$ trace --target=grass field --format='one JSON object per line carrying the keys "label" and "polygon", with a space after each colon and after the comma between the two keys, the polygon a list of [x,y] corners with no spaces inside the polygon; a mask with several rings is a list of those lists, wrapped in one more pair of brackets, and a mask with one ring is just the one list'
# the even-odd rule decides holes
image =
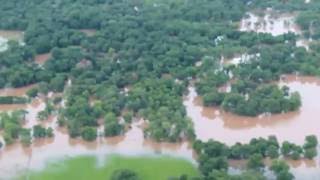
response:
{"label": "grass field", "polygon": [[[97,166],[97,162],[95,157],[80,157],[57,162],[48,164],[48,165],[43,171],[37,172],[33,172],[29,173],[29,180],[109,180],[113,171],[119,169],[129,169],[135,171],[142,180],[166,180],[170,177],[174,177],[178,176],[182,174],[186,174],[190,177],[198,176],[198,171],[196,167],[191,163],[186,160],[166,156],[154,157],[125,157],[116,155],[112,155],[108,156],[105,162],[101,167]],[[26,179],[26,176],[23,176],[18,179]]]}

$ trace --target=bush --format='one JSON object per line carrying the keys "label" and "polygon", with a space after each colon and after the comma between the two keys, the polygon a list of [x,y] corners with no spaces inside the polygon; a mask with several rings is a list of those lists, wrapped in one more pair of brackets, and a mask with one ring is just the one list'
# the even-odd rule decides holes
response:
{"label": "bush", "polygon": [[33,88],[29,89],[26,93],[29,97],[33,98],[37,96],[38,92],[38,88]]}
{"label": "bush", "polygon": [[97,132],[96,128],[90,127],[86,127],[82,130],[81,134],[82,138],[87,141],[94,141],[97,137]]}
{"label": "bush", "polygon": [[122,170],[117,170],[113,172],[111,179],[112,180],[139,180],[138,175],[133,171],[126,169],[120,169]]}

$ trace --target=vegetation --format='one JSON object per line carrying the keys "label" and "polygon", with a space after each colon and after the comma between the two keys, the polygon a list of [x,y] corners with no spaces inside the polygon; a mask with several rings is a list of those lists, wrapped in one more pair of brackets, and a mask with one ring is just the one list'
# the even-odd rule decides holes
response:
{"label": "vegetation", "polygon": [[38,138],[53,137],[53,129],[51,127],[47,128],[47,129],[43,127],[40,125],[37,125],[33,126],[33,136],[34,138]]}
{"label": "vegetation", "polygon": [[[227,172],[229,166],[228,160],[233,159],[238,160],[242,159],[247,161],[247,168],[259,175],[254,175],[259,179],[264,179],[262,174],[265,169],[264,159],[267,158],[275,159],[269,169],[273,171],[278,180],[282,180],[286,179],[291,180],[294,176],[289,171],[289,166],[283,161],[279,159],[279,153],[281,149],[282,156],[291,158],[295,160],[301,158],[301,153],[309,154],[309,153],[313,155],[309,148],[317,146],[317,138],[312,135],[307,137],[304,146],[305,150],[300,146],[284,141],[281,147],[275,136],[271,136],[266,139],[263,138],[253,139],[247,144],[236,143],[234,146],[228,146],[220,142],[211,140],[207,142],[202,142],[198,140],[194,142],[193,147],[199,155],[198,161],[199,165],[199,169],[205,179],[214,179],[220,176],[224,178],[229,178],[233,177]],[[316,157],[309,155],[310,159]]]}
{"label": "vegetation", "polygon": [[14,111],[11,113],[1,112],[0,115],[0,130],[3,130],[3,136],[6,144],[11,144],[15,142],[18,138],[24,145],[28,145],[30,144],[29,139],[30,141],[30,131],[22,128],[22,125],[25,119],[25,113],[27,112],[20,110],[22,111]]}
{"label": "vegetation", "polygon": [[[292,33],[276,36],[265,33],[243,32],[238,31],[237,24],[247,11],[261,8],[272,7],[276,10],[289,11],[303,11],[298,17],[297,22],[306,30],[312,24],[312,30],[318,26],[316,11],[320,3],[314,2],[306,4],[301,1],[288,2],[285,6],[282,1],[216,0],[147,1],[143,0],[130,1],[126,0],[96,0],[88,2],[83,0],[67,0],[60,2],[29,0],[22,2],[5,0],[0,8],[0,28],[4,29],[24,31],[24,47],[15,42],[10,42],[8,50],[0,53],[0,87],[10,86],[17,87],[37,83],[37,87],[27,92],[28,96],[33,97],[40,93],[46,95],[49,91],[64,92],[67,82],[72,82],[66,93],[66,105],[59,115],[59,119],[64,121],[60,124],[67,126],[71,137],[81,136],[84,129],[97,128],[98,120],[112,113],[117,119],[105,120],[105,136],[114,136],[123,133],[125,128],[120,119],[124,119],[126,123],[130,123],[133,116],[146,119],[149,125],[145,130],[145,136],[160,141],[178,141],[185,138],[194,139],[192,124],[187,116],[181,99],[191,79],[196,79],[197,92],[203,97],[205,106],[221,106],[227,111],[246,116],[256,116],[263,113],[279,113],[297,110],[302,105],[299,94],[271,84],[279,79],[282,74],[294,74],[319,75],[319,51],[307,51],[303,48],[294,46],[298,37]],[[231,58],[237,54],[248,54],[249,61],[236,65],[227,66],[220,63],[222,57]],[[51,58],[42,65],[36,64],[34,55],[51,52]],[[218,89],[232,79],[231,92],[222,92]],[[96,31],[92,36],[83,32],[84,28]],[[49,112],[40,112],[40,119],[46,119]],[[313,30],[312,36],[316,37],[317,32]],[[15,16],[21,12],[24,16]],[[203,64],[199,66],[194,65],[199,62]]]}
{"label": "vegetation", "polygon": [[[62,162],[53,163],[49,164],[43,171],[30,172],[30,180],[53,180],[57,178],[61,180],[78,179],[113,180],[113,178],[119,180],[124,177],[129,177],[133,180],[137,179],[146,180],[152,179],[157,180],[164,180],[173,177],[177,177],[183,174],[187,175],[189,177],[195,177],[199,175],[196,167],[186,160],[163,156],[159,157],[122,157],[114,155],[108,155],[106,158],[106,162],[103,166],[99,167],[96,166],[96,159],[93,157],[80,157],[63,160],[64,167],[59,165]],[[23,175],[20,179],[26,179]],[[79,169],[86,169],[80,172]]]}
{"label": "vegetation", "polygon": [[28,101],[28,99],[24,97],[8,96],[1,96],[0,99],[0,104],[26,104]]}

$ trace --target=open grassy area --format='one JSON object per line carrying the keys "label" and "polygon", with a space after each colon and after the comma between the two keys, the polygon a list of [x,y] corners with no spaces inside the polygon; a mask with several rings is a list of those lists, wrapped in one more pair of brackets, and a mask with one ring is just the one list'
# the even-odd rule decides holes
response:
{"label": "open grassy area", "polygon": [[[166,156],[154,157],[124,157],[116,155],[111,155],[113,156],[108,156],[104,165],[100,166],[96,165],[98,164],[95,157],[80,157],[66,160],[54,163],[50,163],[43,171],[37,172],[33,172],[29,173],[29,179],[32,180],[101,180],[109,180],[113,171],[119,169],[129,169],[135,171],[139,176],[143,180],[165,180],[169,177],[178,176],[182,174],[186,174],[192,177],[198,175],[198,171],[196,167],[191,163],[186,160]],[[25,176],[20,178],[25,180]]]}

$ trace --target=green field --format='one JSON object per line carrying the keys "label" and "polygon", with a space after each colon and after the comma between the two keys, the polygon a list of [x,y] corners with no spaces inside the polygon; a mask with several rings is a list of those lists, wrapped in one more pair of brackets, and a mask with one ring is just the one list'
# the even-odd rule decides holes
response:
{"label": "green field", "polygon": [[[79,157],[53,163],[49,163],[47,167],[43,171],[37,172],[30,172],[28,176],[30,180],[106,180],[110,179],[111,175],[114,170],[121,169],[129,169],[135,171],[142,180],[165,180],[169,177],[178,176],[182,174],[186,174],[191,177],[197,176],[199,174],[198,171],[194,165],[186,160],[180,159],[175,158],[167,156],[153,157],[126,157],[115,155],[111,155],[106,158],[105,164],[100,167],[97,166],[97,162],[95,157]],[[18,179],[26,179],[26,176],[23,176]]]}

